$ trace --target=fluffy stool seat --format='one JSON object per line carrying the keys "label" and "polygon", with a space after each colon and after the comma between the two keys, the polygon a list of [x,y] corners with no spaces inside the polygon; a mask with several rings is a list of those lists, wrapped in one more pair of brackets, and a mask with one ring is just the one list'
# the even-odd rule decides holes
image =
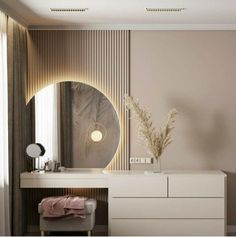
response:
{"label": "fluffy stool seat", "polygon": [[40,226],[41,236],[43,236],[45,231],[59,231],[63,232],[70,231],[84,231],[88,232],[88,235],[91,235],[91,232],[95,225],[95,212],[97,205],[97,201],[94,199],[88,199],[85,201],[85,205],[84,218],[75,217],[71,216],[68,216],[60,218],[44,218],[42,214],[42,212],[43,212],[41,203],[39,203],[38,207],[38,211],[40,215]]}

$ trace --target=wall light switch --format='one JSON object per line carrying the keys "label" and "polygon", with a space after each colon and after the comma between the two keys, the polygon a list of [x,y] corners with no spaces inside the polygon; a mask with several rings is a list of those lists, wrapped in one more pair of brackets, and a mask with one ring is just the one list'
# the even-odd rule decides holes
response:
{"label": "wall light switch", "polygon": [[135,158],[133,157],[130,158],[130,163],[133,164],[131,163],[135,163]]}
{"label": "wall light switch", "polygon": [[147,157],[145,159],[145,163],[148,164],[152,164],[153,162],[153,158]]}
{"label": "wall light switch", "polygon": [[130,157],[130,164],[149,164],[153,163],[153,158],[147,157]]}

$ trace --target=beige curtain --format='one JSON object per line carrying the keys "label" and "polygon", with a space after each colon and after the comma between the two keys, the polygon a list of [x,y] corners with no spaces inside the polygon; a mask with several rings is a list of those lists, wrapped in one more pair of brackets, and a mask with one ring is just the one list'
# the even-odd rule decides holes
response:
{"label": "beige curtain", "polygon": [[20,173],[27,169],[27,158],[25,154],[25,149],[28,144],[33,142],[33,130],[32,107],[29,103],[26,107],[25,92],[27,80],[27,30],[10,18],[8,20],[8,30],[7,34],[8,46],[8,79],[9,123],[9,157],[10,189],[11,211],[12,235],[24,235],[26,224],[25,220],[26,220],[25,216],[23,196],[20,186]]}
{"label": "beige curtain", "polygon": [[60,88],[60,139],[61,147],[60,145],[61,151],[61,155],[60,153],[61,160],[61,164],[66,167],[72,167],[72,123],[71,125],[72,119],[72,113],[71,108],[72,110],[71,103],[72,103],[70,91],[71,82],[65,82],[59,84]]}
{"label": "beige curtain", "polygon": [[8,111],[7,102],[8,104],[7,95],[7,39],[6,35],[7,31],[7,16],[0,11],[0,235],[10,235],[10,229],[9,206],[9,178],[8,147],[8,114],[7,109]]}

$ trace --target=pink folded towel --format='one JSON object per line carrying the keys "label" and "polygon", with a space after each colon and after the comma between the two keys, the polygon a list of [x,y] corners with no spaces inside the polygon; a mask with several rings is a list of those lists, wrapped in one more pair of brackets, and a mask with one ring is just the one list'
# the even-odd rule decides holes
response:
{"label": "pink folded towel", "polygon": [[42,210],[42,214],[44,218],[53,218],[64,217],[69,215],[73,215],[75,217],[79,217],[84,218],[85,212],[85,202],[87,198],[83,197],[74,196],[66,195],[68,196],[50,197],[44,198],[41,202]]}
{"label": "pink folded towel", "polygon": [[78,209],[83,210],[85,206],[85,200],[87,200],[83,197],[75,196],[69,196],[66,201],[65,204],[64,208],[71,209]]}

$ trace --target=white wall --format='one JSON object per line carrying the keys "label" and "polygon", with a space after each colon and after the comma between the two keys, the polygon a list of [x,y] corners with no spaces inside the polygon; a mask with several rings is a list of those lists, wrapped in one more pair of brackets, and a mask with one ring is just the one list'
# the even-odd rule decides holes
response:
{"label": "white wall", "polygon": [[[236,224],[236,118],[236,110],[235,106],[236,96],[236,31],[131,31],[131,95],[139,99],[141,104],[148,108],[152,114],[154,122],[157,127],[161,124],[170,108],[176,107],[179,113],[174,134],[175,141],[167,149],[161,158],[163,169],[220,169],[228,172],[228,224]],[[134,121],[131,121],[131,156],[147,156],[144,146],[139,143]],[[146,168],[142,164],[131,168]]]}

